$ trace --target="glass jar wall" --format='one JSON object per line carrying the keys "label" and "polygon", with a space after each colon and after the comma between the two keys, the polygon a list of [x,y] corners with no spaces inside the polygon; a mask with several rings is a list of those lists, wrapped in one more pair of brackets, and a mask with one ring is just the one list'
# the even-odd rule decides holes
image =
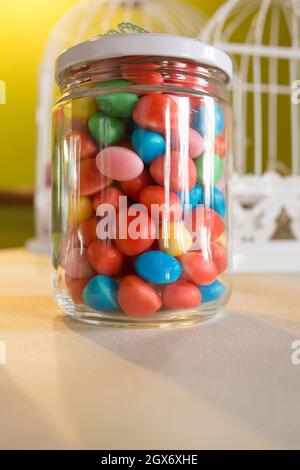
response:
{"label": "glass jar wall", "polygon": [[[91,50],[84,49],[86,60],[82,60],[82,50],[78,50],[78,60],[74,60],[76,47],[71,50],[73,60],[63,66],[60,58],[57,77],[63,94],[54,108],[53,170],[53,248],[54,289],[57,302],[69,314],[84,321],[125,326],[156,326],[189,325],[210,317],[224,306],[230,294],[228,278],[229,211],[227,190],[230,172],[231,109],[226,100],[226,86],[230,73],[204,61],[166,55],[141,54],[139,45],[138,53],[112,58],[90,58]],[[200,49],[216,50],[190,39]],[[110,39],[121,42],[124,37]]]}

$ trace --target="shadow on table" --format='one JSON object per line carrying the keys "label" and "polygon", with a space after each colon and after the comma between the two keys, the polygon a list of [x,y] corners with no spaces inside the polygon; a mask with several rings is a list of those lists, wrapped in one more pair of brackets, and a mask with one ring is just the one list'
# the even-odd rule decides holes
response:
{"label": "shadow on table", "polygon": [[59,437],[48,420],[38,408],[34,402],[27,397],[13,381],[5,370],[5,365],[0,365],[0,388],[1,392],[0,397],[0,449],[5,450],[32,450],[53,449],[54,444],[56,449],[64,448],[64,442],[59,443]]}
{"label": "shadow on table", "polygon": [[[249,313],[230,312],[210,321],[191,328],[163,330],[129,330],[100,328],[79,323],[68,318],[63,319],[57,318],[54,330],[68,329],[81,339],[78,343],[87,341],[106,349],[126,360],[163,375],[193,393],[210,401],[213,405],[240,422],[260,436],[281,447],[299,448],[300,442],[300,409],[299,402],[300,380],[300,367],[293,366],[291,360],[291,342],[300,337],[300,328],[298,324],[266,316]],[[75,360],[67,352],[66,348],[60,347],[59,353],[65,355],[64,359],[70,361]],[[99,354],[98,358],[90,358],[96,373],[98,361],[103,361]]]}

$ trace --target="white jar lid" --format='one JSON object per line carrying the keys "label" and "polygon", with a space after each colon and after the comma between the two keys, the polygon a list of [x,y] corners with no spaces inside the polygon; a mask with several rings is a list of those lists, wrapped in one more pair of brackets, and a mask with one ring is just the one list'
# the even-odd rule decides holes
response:
{"label": "white jar lid", "polygon": [[147,33],[141,33],[137,34],[121,34],[100,36],[85,42],[79,44],[61,53],[56,62],[56,79],[62,72],[70,67],[89,61],[136,55],[163,56],[193,60],[202,64],[218,68],[222,70],[228,77],[231,81],[233,73],[233,67],[232,62],[229,56],[221,50],[195,39],[174,35]]}

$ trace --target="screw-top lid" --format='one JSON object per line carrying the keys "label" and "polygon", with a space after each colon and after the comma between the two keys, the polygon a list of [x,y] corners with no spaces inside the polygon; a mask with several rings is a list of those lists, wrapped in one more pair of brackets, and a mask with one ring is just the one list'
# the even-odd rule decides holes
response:
{"label": "screw-top lid", "polygon": [[121,57],[136,55],[162,56],[186,59],[195,61],[203,64],[221,69],[228,77],[231,81],[233,72],[233,67],[232,62],[229,56],[221,50],[210,45],[203,43],[199,40],[176,35],[172,35],[148,33],[141,33],[137,34],[115,34],[100,36],[77,45],[63,52],[58,58],[56,62],[56,78],[58,79],[62,72],[70,67],[89,61]]}

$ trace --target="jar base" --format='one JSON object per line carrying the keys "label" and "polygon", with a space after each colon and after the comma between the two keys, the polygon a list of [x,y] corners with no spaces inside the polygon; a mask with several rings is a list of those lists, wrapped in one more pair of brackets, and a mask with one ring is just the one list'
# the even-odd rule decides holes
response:
{"label": "jar base", "polygon": [[144,318],[129,317],[120,312],[111,312],[107,313],[95,311],[84,305],[75,305],[67,294],[58,292],[54,287],[54,295],[59,306],[72,318],[77,321],[88,324],[109,327],[144,329],[173,328],[178,327],[189,327],[206,321],[214,317],[223,308],[227,301],[229,295],[226,295],[214,302],[210,302],[203,304],[199,307],[192,309],[184,309],[173,311],[166,310],[158,312],[150,317]]}

